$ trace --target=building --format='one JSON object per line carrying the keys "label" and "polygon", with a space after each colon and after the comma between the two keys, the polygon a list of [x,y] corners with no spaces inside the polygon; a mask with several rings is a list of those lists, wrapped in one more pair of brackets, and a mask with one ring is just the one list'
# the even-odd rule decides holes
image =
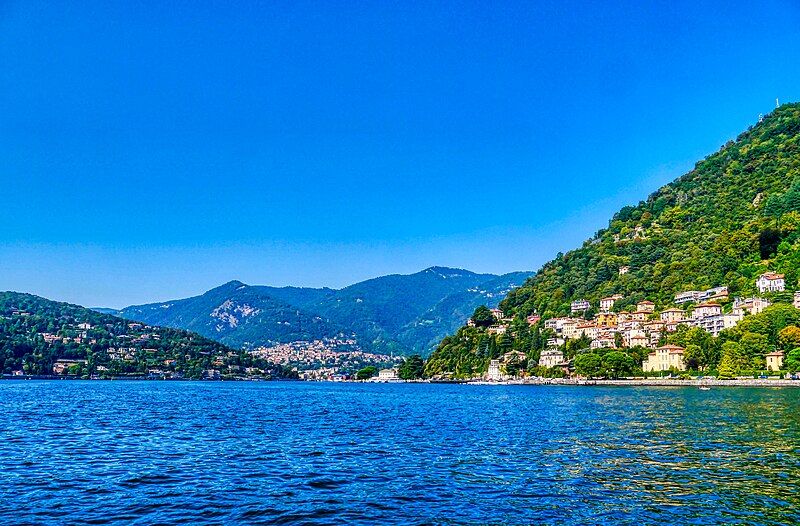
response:
{"label": "building", "polygon": [[794,299],[793,304],[795,308],[800,309],[800,291],[796,291],[795,293],[794,291]]}
{"label": "building", "polygon": [[616,347],[614,338],[610,336],[606,336],[593,340],[590,345],[590,348],[594,349],[603,348],[612,348]]}
{"label": "building", "polygon": [[495,319],[499,321],[503,319],[504,315],[503,316],[503,311],[499,309],[490,309],[490,311],[495,318]]}
{"label": "building", "polygon": [[709,302],[711,303],[706,303],[698,304],[692,313],[692,318],[695,319],[718,315],[722,312],[720,304]]}
{"label": "building", "polygon": [[527,355],[525,353],[518,350],[513,350],[506,353],[502,356],[502,361],[505,363],[515,362],[519,362],[523,361],[527,359]]}
{"label": "building", "polygon": [[637,303],[637,312],[653,313],[655,309],[655,303],[645,300]]}
{"label": "building", "polygon": [[703,293],[701,291],[691,290],[689,291],[681,292],[675,295],[674,300],[673,300],[675,304],[680,304],[698,301],[698,297]]}
{"label": "building", "polygon": [[660,320],[666,323],[673,322],[679,322],[685,320],[685,314],[683,310],[675,308],[671,308],[665,310],[660,313]]}
{"label": "building", "polygon": [[620,266],[618,270],[618,274],[620,275],[627,274],[630,270],[630,266]]}
{"label": "building", "polygon": [[714,337],[718,336],[721,331],[727,329],[734,327],[742,318],[742,315],[731,313],[724,314],[719,314],[708,316],[693,318],[691,325],[701,328],[707,332],[711,333]]}
{"label": "building", "polygon": [[772,371],[776,371],[780,370],[783,366],[784,353],[780,351],[775,351],[765,355],[766,359],[766,368]]}
{"label": "building", "polygon": [[613,307],[616,301],[624,298],[624,296],[620,294],[614,294],[614,295],[601,299],[599,303],[601,311],[605,312],[609,312]]}
{"label": "building", "polygon": [[733,312],[739,315],[743,316],[746,312],[750,314],[758,314],[762,312],[771,305],[770,301],[764,298],[757,297],[743,298],[738,297],[734,299]]}
{"label": "building", "polygon": [[547,329],[551,329],[556,332],[557,336],[562,334],[563,325],[566,323],[570,323],[573,319],[568,317],[561,317],[559,318],[553,318],[549,319],[544,322],[544,327]]}
{"label": "building", "polygon": [[589,323],[587,324],[579,325],[576,329],[579,336],[583,335],[592,340],[598,337],[599,333],[599,327],[594,324]]}
{"label": "building", "polygon": [[486,376],[487,380],[491,380],[496,381],[502,380],[504,376],[501,371],[500,366],[500,361],[495,359],[490,361]]}
{"label": "building", "polygon": [[579,338],[580,336],[577,329],[578,325],[583,325],[587,323],[586,320],[579,318],[571,318],[570,320],[563,323],[561,327],[561,337],[571,339]]}
{"label": "building", "polygon": [[527,321],[529,325],[535,325],[541,318],[540,316],[535,314],[530,314],[532,315],[527,316]]}
{"label": "building", "polygon": [[656,372],[667,371],[673,368],[680,371],[687,370],[683,360],[684,348],[679,346],[667,345],[655,349],[654,351],[648,354],[648,359],[643,361],[642,368],[644,372]]}
{"label": "building", "polygon": [[617,326],[617,315],[612,312],[602,312],[597,314],[596,319],[597,325],[604,327]]}
{"label": "building", "polygon": [[68,373],[70,367],[77,366],[86,366],[88,363],[88,361],[84,359],[59,359],[54,362],[52,369],[54,374],[59,375]]}
{"label": "building", "polygon": [[591,306],[589,301],[584,299],[578,299],[571,302],[571,312],[574,313],[583,311],[588,310]]}
{"label": "building", "polygon": [[554,349],[549,349],[541,352],[538,364],[541,367],[550,368],[555,367],[564,362],[564,357],[562,352]]}
{"label": "building", "polygon": [[759,276],[758,280],[756,281],[756,285],[761,293],[770,292],[777,292],[784,291],[785,289],[784,275],[770,272],[768,272]]}
{"label": "building", "polygon": [[378,377],[378,381],[383,382],[399,381],[400,379],[398,375],[398,372],[396,368],[392,368],[390,369],[383,369],[379,371]]}
{"label": "building", "polygon": [[726,301],[728,297],[728,286],[721,286],[708,289],[704,291],[690,290],[676,294],[673,300],[675,304],[679,304],[693,302],[716,301]]}
{"label": "building", "polygon": [[639,330],[634,330],[629,332],[626,341],[626,347],[634,347],[638,346],[645,347],[650,347],[650,340],[644,332]]}

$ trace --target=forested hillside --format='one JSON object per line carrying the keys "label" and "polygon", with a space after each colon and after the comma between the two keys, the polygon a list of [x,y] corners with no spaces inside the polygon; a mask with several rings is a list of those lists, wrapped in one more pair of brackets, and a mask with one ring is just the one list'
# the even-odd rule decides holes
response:
{"label": "forested hillside", "polygon": [[[572,300],[587,299],[592,307],[580,314],[589,319],[596,313],[599,300],[616,294],[625,296],[614,304],[613,311],[632,310],[640,300],[654,301],[656,310],[673,307],[676,293],[727,286],[729,298],[721,306],[727,313],[735,296],[756,296],[756,278],[767,270],[785,275],[786,291],[767,294],[771,303],[789,304],[799,283],[800,255],[800,104],[786,104],[697,164],[693,170],[650,195],[645,201],[620,209],[604,228],[580,247],[565,254],[560,253],[499,304],[506,318],[514,318],[505,334],[489,334],[483,327],[462,327],[455,335],[446,337],[426,363],[426,374],[434,375],[446,372],[463,376],[486,370],[488,359],[513,349],[525,352],[534,365],[551,334],[541,323],[546,319],[570,315]],[[687,362],[693,367],[716,367],[722,358],[722,343],[738,344],[743,340],[740,365],[783,345],[788,352],[794,340],[780,339],[777,333],[787,327],[793,328],[797,320],[780,304],[734,330],[724,331],[720,338],[705,337],[702,330],[694,328],[659,340],[687,346]],[[588,339],[568,341],[560,348],[569,359],[580,349],[588,348]],[[627,359],[637,368],[649,350],[640,347],[626,350]],[[528,324],[528,316],[541,316],[542,321]],[[736,354],[734,345],[728,345],[729,355]]]}
{"label": "forested hillside", "polygon": [[[759,274],[768,270],[786,274],[787,287],[795,289],[800,265],[800,145],[800,104],[788,104],[777,109],[758,124],[721,148],[718,152],[697,163],[695,169],[655,192],[639,204],[622,208],[611,220],[608,226],[578,249],[556,256],[522,286],[510,292],[500,307],[508,314],[540,312],[543,317],[568,314],[572,299],[584,298],[595,304],[600,298],[617,293],[625,294],[629,305],[646,298],[656,302],[659,307],[670,305],[675,294],[681,291],[727,285],[731,296],[756,293],[755,280]],[[618,271],[624,265],[630,268],[624,275]]]}
{"label": "forested hillside", "polygon": [[0,362],[3,374],[84,376],[95,375],[102,377],[125,376],[140,376],[186,378],[211,378],[246,375],[257,376],[282,375],[282,368],[255,358],[246,352],[232,349],[194,333],[183,330],[152,326],[134,322],[74,305],[47,300],[33,295],[2,291],[0,295]]}

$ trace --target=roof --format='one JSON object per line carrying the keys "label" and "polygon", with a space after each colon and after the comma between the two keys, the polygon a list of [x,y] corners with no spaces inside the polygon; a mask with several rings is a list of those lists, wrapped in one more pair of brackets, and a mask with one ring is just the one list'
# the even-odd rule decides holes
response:
{"label": "roof", "polygon": [[706,307],[721,307],[721,305],[717,303],[713,302],[704,302],[706,303],[702,303],[695,306],[695,308]]}
{"label": "roof", "polygon": [[661,312],[663,313],[672,312],[676,312],[683,313],[685,312],[681,309],[677,308],[671,308],[663,311]]}
{"label": "roof", "polygon": [[644,304],[655,305],[655,303],[648,300],[644,300],[639,302],[638,301],[637,305]]}
{"label": "roof", "polygon": [[674,345],[664,345],[666,346],[659,347],[655,350],[666,350],[670,352],[671,353],[683,353],[685,349],[682,347]]}
{"label": "roof", "polygon": [[763,274],[759,277],[770,280],[780,279],[784,279],[784,274],[779,274],[772,272],[768,272]]}
{"label": "roof", "polygon": [[769,353],[768,353],[764,356],[776,356],[774,357],[780,356],[784,356],[784,352],[780,351],[774,351]]}

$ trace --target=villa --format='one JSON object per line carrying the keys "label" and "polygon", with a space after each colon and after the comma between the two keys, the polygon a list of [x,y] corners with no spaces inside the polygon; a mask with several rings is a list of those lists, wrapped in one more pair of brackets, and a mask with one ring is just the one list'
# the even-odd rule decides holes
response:
{"label": "villa", "polygon": [[680,371],[686,370],[686,366],[683,360],[684,348],[679,346],[669,345],[657,348],[649,354],[647,360],[643,360],[642,368],[644,372],[654,372],[667,371],[673,368]]}
{"label": "villa", "polygon": [[767,272],[759,276],[759,278],[756,282],[756,285],[761,293],[770,292],[779,292],[785,290],[784,274],[779,274],[771,272]]}

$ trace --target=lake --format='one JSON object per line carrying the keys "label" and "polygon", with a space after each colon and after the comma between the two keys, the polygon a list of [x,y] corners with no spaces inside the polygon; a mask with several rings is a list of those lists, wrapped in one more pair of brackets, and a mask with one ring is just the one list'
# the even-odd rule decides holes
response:
{"label": "lake", "polygon": [[800,522],[800,389],[719,388],[704,392],[695,388],[385,384],[74,381],[0,381],[0,460],[0,523],[5,524],[221,524],[528,524],[772,524]]}

